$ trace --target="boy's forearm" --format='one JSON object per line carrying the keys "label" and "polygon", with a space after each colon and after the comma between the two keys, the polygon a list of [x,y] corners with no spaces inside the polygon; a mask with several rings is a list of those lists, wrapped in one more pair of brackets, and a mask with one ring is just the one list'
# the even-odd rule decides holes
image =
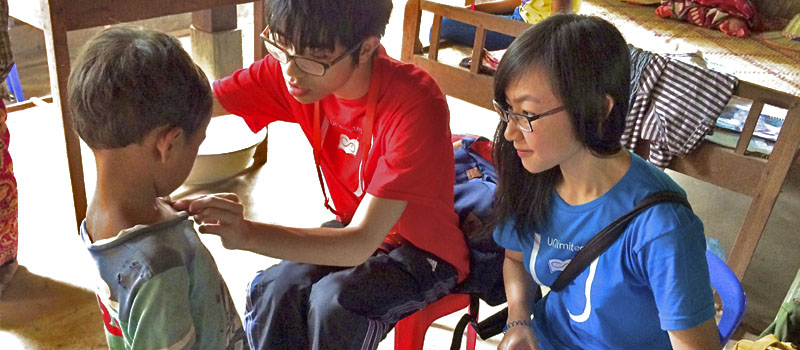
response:
{"label": "boy's forearm", "polygon": [[241,249],[281,259],[312,264],[332,266],[354,266],[364,262],[380,245],[385,235],[381,236],[357,227],[333,228],[295,228],[250,221],[248,225],[247,242]]}
{"label": "boy's forearm", "polygon": [[219,100],[215,95],[212,99],[213,101],[212,112],[212,116],[219,116],[229,114],[224,108],[219,101]]}

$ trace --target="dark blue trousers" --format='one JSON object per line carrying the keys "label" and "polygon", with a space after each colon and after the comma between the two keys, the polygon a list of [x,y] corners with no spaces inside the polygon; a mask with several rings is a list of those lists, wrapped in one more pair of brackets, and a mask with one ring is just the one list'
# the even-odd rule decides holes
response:
{"label": "dark blue trousers", "polygon": [[[447,18],[443,18],[441,26],[441,38],[449,39],[462,45],[473,46],[476,29],[475,26]],[[504,49],[508,47],[514,39],[514,37],[491,31],[487,31],[485,41],[485,48],[488,50],[495,50]],[[519,7],[517,7],[512,14],[502,15],[498,15],[500,16],[513,19],[518,21],[522,21],[519,11]]]}
{"label": "dark blue trousers", "polygon": [[363,264],[348,268],[313,265],[286,261],[258,273],[248,289],[245,317],[245,329],[252,349],[376,349],[379,342],[398,321],[446,295],[457,282],[457,275],[453,266],[432,254],[406,243],[390,251],[380,250]]}

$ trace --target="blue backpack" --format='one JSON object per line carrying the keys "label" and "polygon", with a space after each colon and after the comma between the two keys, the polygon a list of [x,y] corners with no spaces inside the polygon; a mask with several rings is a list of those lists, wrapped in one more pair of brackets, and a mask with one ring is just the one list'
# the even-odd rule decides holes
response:
{"label": "blue backpack", "polygon": [[454,206],[459,219],[459,226],[464,234],[470,254],[470,273],[466,280],[453,288],[452,293],[467,294],[481,299],[493,307],[506,301],[502,275],[502,266],[504,258],[504,249],[494,242],[489,214],[494,201],[497,178],[491,159],[492,142],[484,137],[454,136],[457,141],[460,137],[461,147],[454,148],[455,166]]}

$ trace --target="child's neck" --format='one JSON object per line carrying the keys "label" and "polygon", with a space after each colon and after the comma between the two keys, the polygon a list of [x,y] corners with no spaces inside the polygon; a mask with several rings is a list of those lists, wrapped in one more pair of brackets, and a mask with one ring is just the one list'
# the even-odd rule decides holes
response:
{"label": "child's neck", "polygon": [[120,231],[134,226],[152,224],[168,218],[174,211],[159,198],[152,176],[146,168],[130,164],[138,164],[131,159],[121,156],[100,156],[96,154],[97,164],[97,180],[95,193],[87,209],[86,227],[92,241],[116,237]]}

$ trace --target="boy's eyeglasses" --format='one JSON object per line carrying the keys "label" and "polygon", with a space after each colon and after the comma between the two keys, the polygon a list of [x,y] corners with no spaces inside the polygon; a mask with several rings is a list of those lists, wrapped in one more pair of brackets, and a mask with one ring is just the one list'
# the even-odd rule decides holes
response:
{"label": "boy's eyeglasses", "polygon": [[290,55],[285,49],[280,47],[273,41],[269,39],[269,27],[268,25],[260,35],[269,54],[282,64],[286,64],[290,61],[293,60],[299,69],[308,74],[315,76],[324,76],[327,70],[332,66],[342,60],[348,55],[353,53],[361,47],[360,44],[353,47],[348,50],[328,63],[321,62],[300,56]]}
{"label": "boy's eyeglasses", "polygon": [[496,111],[500,116],[501,120],[509,124],[512,119],[514,121],[515,125],[525,132],[532,132],[532,122],[533,122],[543,117],[553,115],[564,110],[565,106],[561,106],[539,114],[518,114],[514,113],[494,99],[493,101],[493,105]]}

